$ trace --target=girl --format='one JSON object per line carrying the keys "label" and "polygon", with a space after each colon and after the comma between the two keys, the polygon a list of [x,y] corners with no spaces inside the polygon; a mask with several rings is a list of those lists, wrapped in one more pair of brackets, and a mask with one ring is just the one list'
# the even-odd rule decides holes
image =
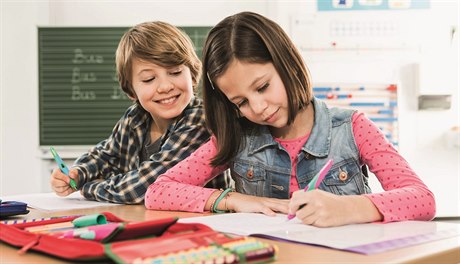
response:
{"label": "girl", "polygon": [[[195,52],[191,40],[179,29],[167,23],[158,21],[139,24],[128,30],[121,39],[116,54],[116,67],[120,85],[123,90],[135,103],[127,110],[115,126],[111,135],[78,159],[70,171],[70,177],[76,181],[78,188],[84,197],[91,200],[130,204],[142,203],[148,186],[161,174],[186,157],[209,139],[209,134],[206,128],[202,102],[193,95],[200,78],[202,65]],[[51,186],[58,195],[66,196],[75,191],[68,186],[70,179],[56,168],[51,174]],[[210,185],[218,188],[226,185],[224,175],[220,177]]]}
{"label": "girl", "polygon": [[[297,49],[279,25],[260,15],[249,12],[243,12],[224,19],[210,31],[203,50],[204,100],[207,124],[213,134],[212,138],[189,157],[162,175],[147,190],[145,204],[148,209],[223,212],[227,211],[246,212],[261,212],[270,216],[277,212],[294,214],[306,224],[324,227],[378,221],[431,220],[435,213],[435,203],[433,195],[375,125],[363,114],[355,111],[328,107],[322,102],[312,96],[310,75]],[[216,190],[201,187],[225,168],[230,168],[235,184],[236,192]],[[317,190],[303,192],[304,188],[329,159],[333,159],[334,163]],[[386,192],[371,194],[367,177],[362,171],[362,165],[366,165],[375,173]]]}

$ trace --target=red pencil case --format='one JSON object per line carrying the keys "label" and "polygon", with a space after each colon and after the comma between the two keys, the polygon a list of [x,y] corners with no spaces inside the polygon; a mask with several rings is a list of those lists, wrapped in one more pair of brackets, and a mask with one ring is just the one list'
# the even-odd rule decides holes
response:
{"label": "red pencil case", "polygon": [[102,213],[110,223],[120,223],[120,226],[107,236],[106,242],[96,241],[77,238],[60,238],[50,234],[33,233],[25,230],[26,228],[37,227],[47,225],[72,221],[81,216],[75,216],[39,221],[8,225],[0,222],[0,240],[6,243],[20,248],[20,253],[24,253],[29,250],[33,250],[70,260],[95,260],[107,258],[104,246],[107,242],[135,239],[148,236],[161,236],[167,228],[176,223],[177,218],[166,218],[158,220],[135,222],[128,222],[108,212]]}
{"label": "red pencil case", "polygon": [[194,224],[176,223],[177,219],[173,217],[156,220],[135,222],[129,222],[119,218],[108,212],[102,213],[110,224],[119,223],[116,228],[99,240],[89,240],[78,238],[59,237],[54,234],[36,233],[26,231],[46,225],[63,223],[71,221],[81,216],[68,217],[9,225],[0,223],[0,241],[20,248],[20,253],[25,253],[30,250],[37,251],[68,260],[90,261],[110,259],[118,263],[148,262],[163,263],[171,263],[173,259],[178,262],[186,263],[193,262],[204,262],[212,257],[214,263],[265,262],[275,259],[276,247],[257,241],[253,238],[239,237],[232,237],[216,231],[202,224]]}

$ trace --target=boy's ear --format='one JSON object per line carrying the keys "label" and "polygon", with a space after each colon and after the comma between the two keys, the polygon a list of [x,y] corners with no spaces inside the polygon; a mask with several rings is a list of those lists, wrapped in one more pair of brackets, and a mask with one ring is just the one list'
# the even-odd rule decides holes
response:
{"label": "boy's ear", "polygon": [[127,95],[130,100],[135,101],[137,100],[137,96],[133,96],[135,97],[128,95]]}

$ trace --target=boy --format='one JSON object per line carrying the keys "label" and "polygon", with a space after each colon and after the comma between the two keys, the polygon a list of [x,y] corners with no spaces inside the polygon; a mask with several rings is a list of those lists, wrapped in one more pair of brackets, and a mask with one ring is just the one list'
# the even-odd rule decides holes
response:
{"label": "boy", "polygon": [[[116,124],[109,138],[102,141],[85,154],[78,158],[70,170],[69,176],[76,181],[78,189],[85,198],[100,201],[129,204],[142,203],[148,186],[154,182],[158,176],[188,156],[210,138],[205,125],[204,111],[201,100],[193,95],[199,81],[201,72],[201,64],[188,37],[177,28],[167,23],[157,21],[143,23],[135,26],[126,32],[121,39],[116,54],[116,67],[121,88],[134,103]],[[54,169],[51,176],[51,186],[58,196],[66,196],[75,191],[69,185],[70,179],[58,169]],[[219,179],[209,184],[215,188],[226,188],[226,179],[223,174]]]}

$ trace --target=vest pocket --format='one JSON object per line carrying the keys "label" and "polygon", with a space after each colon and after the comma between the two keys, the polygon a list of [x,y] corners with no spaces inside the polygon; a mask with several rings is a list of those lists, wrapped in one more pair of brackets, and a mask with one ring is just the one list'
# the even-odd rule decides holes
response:
{"label": "vest pocket", "polygon": [[321,184],[320,189],[336,194],[341,195],[346,195],[361,194],[365,193],[365,186],[361,169],[354,159],[349,159],[339,163],[332,167],[329,173],[324,180],[322,186]]}
{"label": "vest pocket", "polygon": [[235,187],[236,191],[241,193],[259,196],[264,196],[264,188],[266,171],[261,167],[251,164],[240,162],[234,162],[232,172],[232,177],[235,182]]}

